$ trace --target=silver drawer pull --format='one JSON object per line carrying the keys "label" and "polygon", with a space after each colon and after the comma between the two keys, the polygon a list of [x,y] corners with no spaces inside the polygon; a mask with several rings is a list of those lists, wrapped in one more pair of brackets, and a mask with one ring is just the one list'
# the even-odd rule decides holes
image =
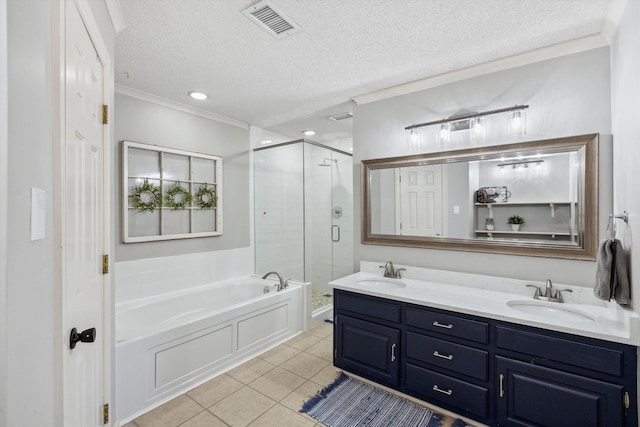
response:
{"label": "silver drawer pull", "polygon": [[396,358],[396,344],[393,344],[391,350],[391,362],[394,362]]}
{"label": "silver drawer pull", "polygon": [[433,388],[433,390],[449,396],[451,396],[453,392],[452,391],[451,389],[447,390],[440,389],[438,386],[439,385],[434,385]]}
{"label": "silver drawer pull", "polygon": [[448,360],[450,361],[453,360],[453,355],[445,355],[441,354],[437,351],[434,351],[433,356]]}
{"label": "silver drawer pull", "polygon": [[434,321],[433,323],[433,327],[434,326],[447,329],[452,329],[453,327],[453,325],[451,324],[444,324],[437,322],[439,321]]}

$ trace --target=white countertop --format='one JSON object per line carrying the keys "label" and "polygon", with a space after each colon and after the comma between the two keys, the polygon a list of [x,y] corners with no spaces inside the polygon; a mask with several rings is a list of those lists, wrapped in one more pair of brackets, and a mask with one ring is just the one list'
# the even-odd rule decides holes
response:
{"label": "white countertop", "polygon": [[[539,302],[532,297],[534,290],[525,286],[526,282],[541,286],[537,283],[512,280],[510,285],[514,292],[504,290],[507,279],[423,269],[406,266],[396,266],[408,269],[401,279],[383,278],[382,271],[373,273],[364,271],[335,280],[328,284],[333,288],[435,308],[562,332],[637,346],[640,345],[640,317],[632,310],[623,308],[613,302],[599,301],[592,296],[590,289],[563,285],[554,285],[554,289],[571,289],[575,292],[565,294],[565,303],[555,303]],[[587,315],[592,319],[564,319],[554,318],[553,313],[545,315],[527,313],[506,304],[510,301],[547,305],[553,309],[557,305],[565,309]],[[374,279],[393,282],[398,280],[406,286],[392,289],[380,289],[370,282],[358,283],[358,282]],[[424,275],[446,277],[451,283],[453,277],[458,276],[464,285],[438,282],[414,278]],[[372,270],[372,265],[365,265],[365,270]],[[468,280],[472,276],[475,280]]]}

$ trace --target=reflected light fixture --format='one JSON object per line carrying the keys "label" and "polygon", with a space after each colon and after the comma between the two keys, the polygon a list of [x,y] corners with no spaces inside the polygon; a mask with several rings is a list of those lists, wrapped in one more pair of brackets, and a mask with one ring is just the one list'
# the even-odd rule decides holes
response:
{"label": "reflected light fixture", "polygon": [[511,166],[513,170],[514,169],[521,168],[528,168],[529,164],[531,164],[535,163],[537,167],[540,167],[544,160],[540,159],[535,159],[533,160],[517,160],[508,162],[504,162],[497,165],[500,169],[502,169],[506,166]]}
{"label": "reflected light fixture", "polygon": [[316,132],[312,130],[303,130],[302,133],[306,136],[312,136],[316,134]]}
{"label": "reflected light fixture", "polygon": [[423,127],[435,125],[440,125],[439,139],[442,141],[449,139],[450,133],[463,130],[472,130],[472,139],[476,133],[475,138],[484,137],[486,130],[486,122],[482,117],[503,113],[511,113],[509,116],[510,119],[508,127],[509,135],[522,135],[526,133],[526,119],[525,110],[530,107],[527,105],[514,105],[516,106],[480,112],[473,112],[458,114],[438,120],[410,125],[405,127],[404,130],[411,131]]}
{"label": "reflected light fixture", "polygon": [[209,98],[210,97],[206,94],[202,92],[196,91],[192,91],[188,92],[189,97],[196,100],[205,100]]}

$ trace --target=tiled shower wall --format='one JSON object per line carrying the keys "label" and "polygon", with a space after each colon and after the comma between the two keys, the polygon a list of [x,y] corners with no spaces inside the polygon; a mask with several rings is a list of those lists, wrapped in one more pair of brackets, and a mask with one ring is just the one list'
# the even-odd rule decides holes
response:
{"label": "tiled shower wall", "polygon": [[254,156],[255,168],[254,178],[255,210],[255,222],[256,274],[262,274],[271,271],[277,271],[286,278],[304,281],[304,212],[303,149],[302,144],[291,144],[276,148],[257,151]]}

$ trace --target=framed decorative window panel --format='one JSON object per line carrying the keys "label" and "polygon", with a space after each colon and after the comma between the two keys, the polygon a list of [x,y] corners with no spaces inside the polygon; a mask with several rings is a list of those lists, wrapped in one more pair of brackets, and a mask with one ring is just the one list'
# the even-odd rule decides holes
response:
{"label": "framed decorative window panel", "polygon": [[122,186],[122,206],[123,242],[128,243],[214,236],[221,235],[223,230],[223,196],[223,162],[221,157],[127,141],[123,141],[122,160],[123,169]]}

